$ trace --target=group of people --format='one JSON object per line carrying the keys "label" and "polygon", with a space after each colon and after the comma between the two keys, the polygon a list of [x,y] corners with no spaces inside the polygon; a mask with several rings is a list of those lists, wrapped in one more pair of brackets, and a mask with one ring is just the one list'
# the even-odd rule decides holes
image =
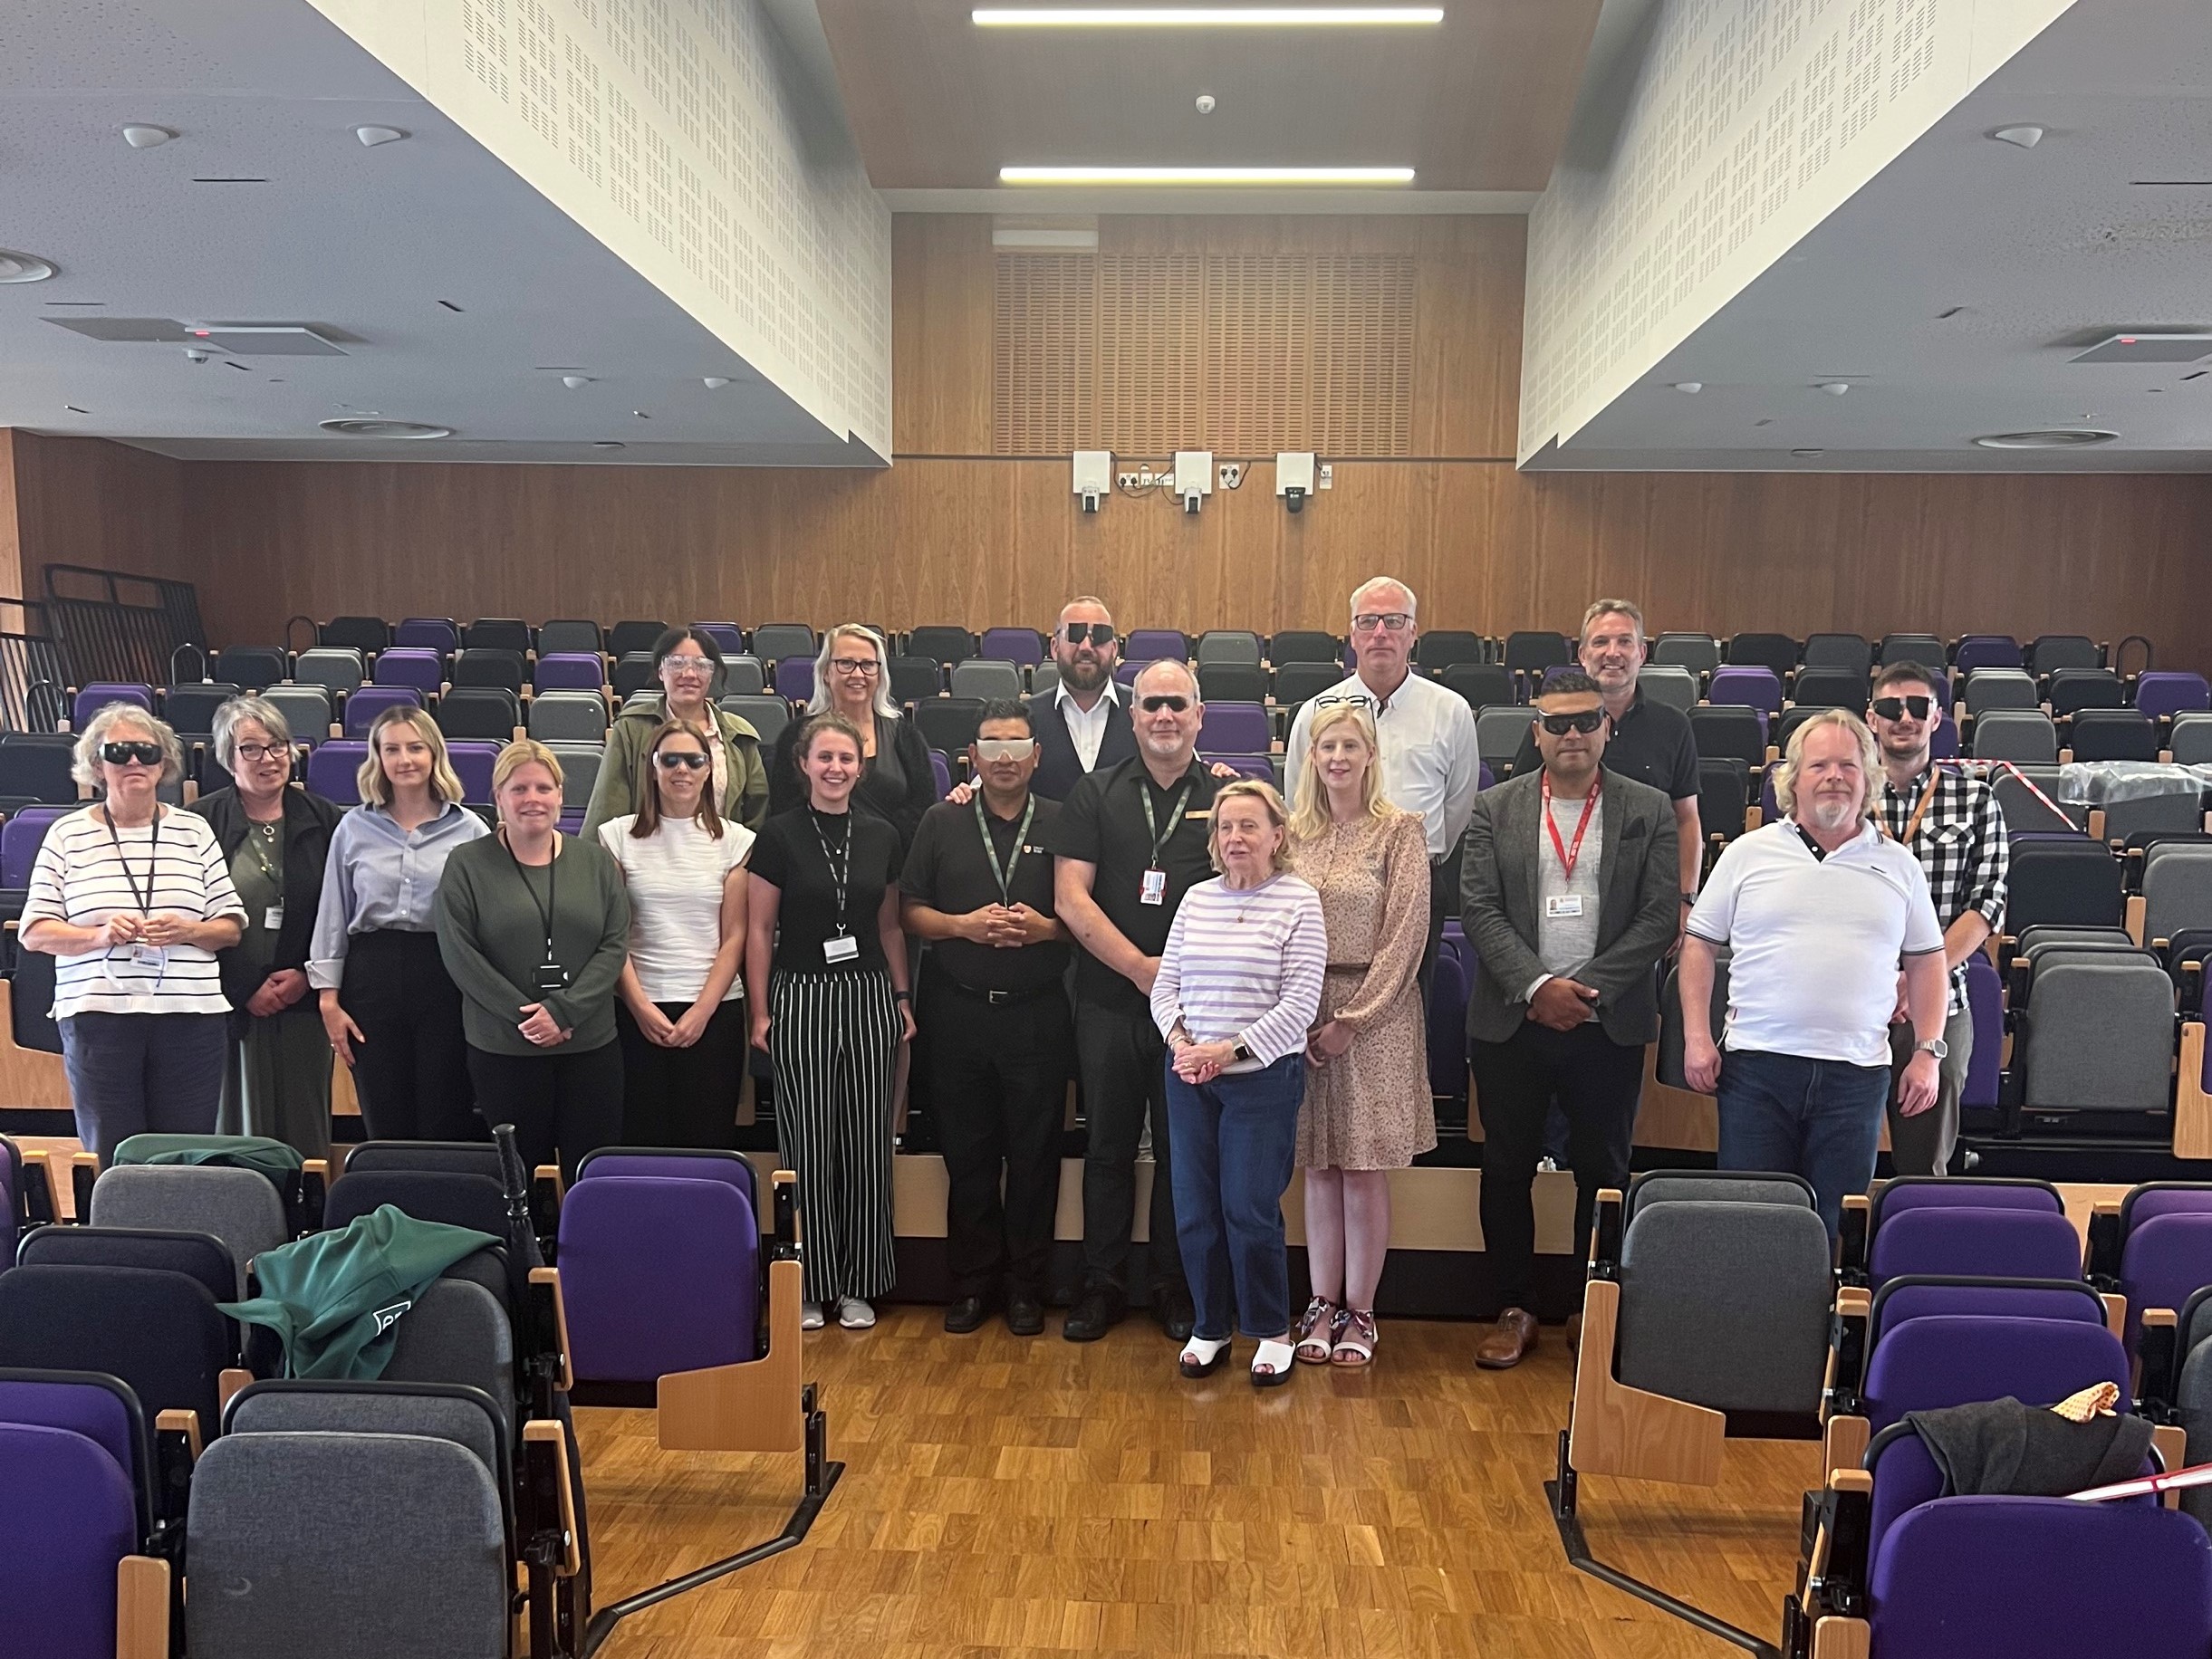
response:
{"label": "group of people", "polygon": [[[1386,576],[1351,595],[1351,674],[1299,708],[1285,750],[1286,793],[1198,760],[1199,686],[1184,662],[1149,662],[1123,687],[1114,619],[1096,599],[1069,603],[1053,634],[1056,689],[984,707],[965,783],[939,802],[926,745],[890,694],[884,639],[855,624],[826,636],[810,706],[773,744],[712,700],[722,657],[713,638],[670,629],[653,649],[660,693],[617,716],[580,837],[563,835],[560,760],[534,741],[509,743],[494,767],[495,824],[466,807],[435,721],[408,706],[378,715],[351,811],[292,786],[292,732],[268,701],[242,695],[218,712],[213,748],[233,782],[185,810],[159,801],[183,769],[176,734],[143,707],[111,704],[86,723],[75,759],[97,801],[53,825],[36,859],[21,942],[58,957],[54,1007],[82,1136],[100,1156],[140,1130],[264,1134],[327,1153],[332,1054],[349,1067],[372,1137],[466,1139],[512,1121],[526,1158],[567,1168],[603,1144],[730,1145],[750,1047],[773,1060],[779,1149],[803,1194],[806,1325],[865,1328],[893,1279],[893,1108],[917,1031],[947,1175],[948,1330],[1042,1331],[1071,1069],[1084,1108],[1082,1281],[1063,1334],[1094,1341],[1145,1300],[1196,1377],[1223,1365],[1233,1332],[1256,1340],[1253,1383],[1280,1385],[1298,1364],[1369,1365],[1390,1221],[1389,1175],[1434,1146],[1425,991],[1455,901],[1475,961],[1467,1038],[1485,1150],[1480,1215],[1501,1316],[1477,1344],[1478,1365],[1515,1365],[1535,1342],[1534,1183],[1554,1121],[1578,1185],[1573,1248],[1584,1251],[1597,1190],[1623,1183],[1664,964],[1679,950],[1689,1079],[1719,1094],[1721,1165],[1803,1173],[1833,1231],[1843,1194],[1867,1185],[1886,1101],[1899,1170],[1938,1174],[1949,1158],[1970,1040],[1960,965],[2003,916],[2005,839],[1991,791],[1928,758],[1942,712],[1928,669],[1885,668],[1868,715],[1826,710],[1797,729],[1775,781],[1784,819],[1730,843],[1702,894],[1697,759],[1687,718],[1640,691],[1644,621],[1633,603],[1601,599],[1583,619],[1579,666],[1547,679],[1511,781],[1486,791],[1467,702],[1413,670],[1417,597]],[[1281,1196],[1301,1169],[1311,1299],[1293,1310]],[[1704,1020],[1719,948],[1732,953],[1725,1034]],[[1149,1165],[1149,1242],[1133,1237]]]}

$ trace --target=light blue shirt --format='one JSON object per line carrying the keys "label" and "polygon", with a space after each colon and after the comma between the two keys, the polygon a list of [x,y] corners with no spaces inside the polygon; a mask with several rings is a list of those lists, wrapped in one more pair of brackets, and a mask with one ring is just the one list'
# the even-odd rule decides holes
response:
{"label": "light blue shirt", "polygon": [[306,969],[311,985],[318,991],[341,987],[351,936],[377,929],[431,933],[438,893],[447,858],[457,848],[492,833],[478,815],[457,802],[447,802],[439,815],[410,831],[403,830],[384,809],[362,806],[348,810],[333,831]]}

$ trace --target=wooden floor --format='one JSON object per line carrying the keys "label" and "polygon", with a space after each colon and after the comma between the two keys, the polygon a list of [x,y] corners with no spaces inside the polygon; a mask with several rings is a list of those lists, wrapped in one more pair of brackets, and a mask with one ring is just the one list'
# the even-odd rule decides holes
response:
{"label": "wooden floor", "polygon": [[[812,1335],[807,1354],[846,1472],[804,1544],[785,1555],[622,1622],[602,1652],[613,1659],[732,1659],[732,1655],[1171,1654],[1627,1656],[1726,1655],[1728,1647],[1567,1567],[1542,1492],[1570,1394],[1570,1357],[1554,1327],[1528,1362],[1506,1374],[1474,1370],[1472,1326],[1386,1322],[1376,1367],[1363,1375],[1301,1367],[1290,1386],[1262,1394],[1245,1380],[1250,1345],[1239,1343],[1235,1367],[1197,1385],[1175,1375],[1174,1348],[1149,1321],[1133,1318],[1096,1345],[1064,1343],[1055,1316],[1042,1338],[1015,1339],[996,1324],[970,1338],[944,1335],[938,1309],[896,1308],[873,1332]],[[1595,1478],[1582,1483],[1585,1530],[1599,1555],[1771,1641],[1795,1566],[1799,1493],[1817,1478],[1812,1444],[1733,1442],[1720,1488],[1698,1491]],[[797,1459],[660,1453],[649,1413],[585,1408],[577,1414],[587,1473],[597,1597],[602,1604],[774,1534],[799,1487]]]}

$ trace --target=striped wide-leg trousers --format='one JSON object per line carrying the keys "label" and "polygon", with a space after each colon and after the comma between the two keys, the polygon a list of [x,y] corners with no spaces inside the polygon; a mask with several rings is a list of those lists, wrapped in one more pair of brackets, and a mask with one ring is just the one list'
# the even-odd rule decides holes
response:
{"label": "striped wide-leg trousers", "polygon": [[890,1289],[896,1277],[892,1227],[893,1084],[900,1024],[888,974],[865,971],[803,973],[778,971],[772,983],[769,1037],[779,1149],[784,1161],[797,1175],[806,1299],[829,1302],[842,1296],[872,1298]]}

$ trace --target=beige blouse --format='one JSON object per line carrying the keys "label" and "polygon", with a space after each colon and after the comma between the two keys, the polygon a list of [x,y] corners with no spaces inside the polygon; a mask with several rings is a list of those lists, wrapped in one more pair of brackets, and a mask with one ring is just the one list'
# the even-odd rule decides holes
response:
{"label": "beige blouse", "polygon": [[1357,991],[1338,1007],[1333,1016],[1355,1031],[1390,1009],[1417,978],[1429,923],[1429,866],[1424,821],[1420,815],[1394,810],[1386,817],[1331,825],[1317,836],[1295,841],[1291,848],[1292,867],[1321,893],[1330,973],[1365,970]]}

